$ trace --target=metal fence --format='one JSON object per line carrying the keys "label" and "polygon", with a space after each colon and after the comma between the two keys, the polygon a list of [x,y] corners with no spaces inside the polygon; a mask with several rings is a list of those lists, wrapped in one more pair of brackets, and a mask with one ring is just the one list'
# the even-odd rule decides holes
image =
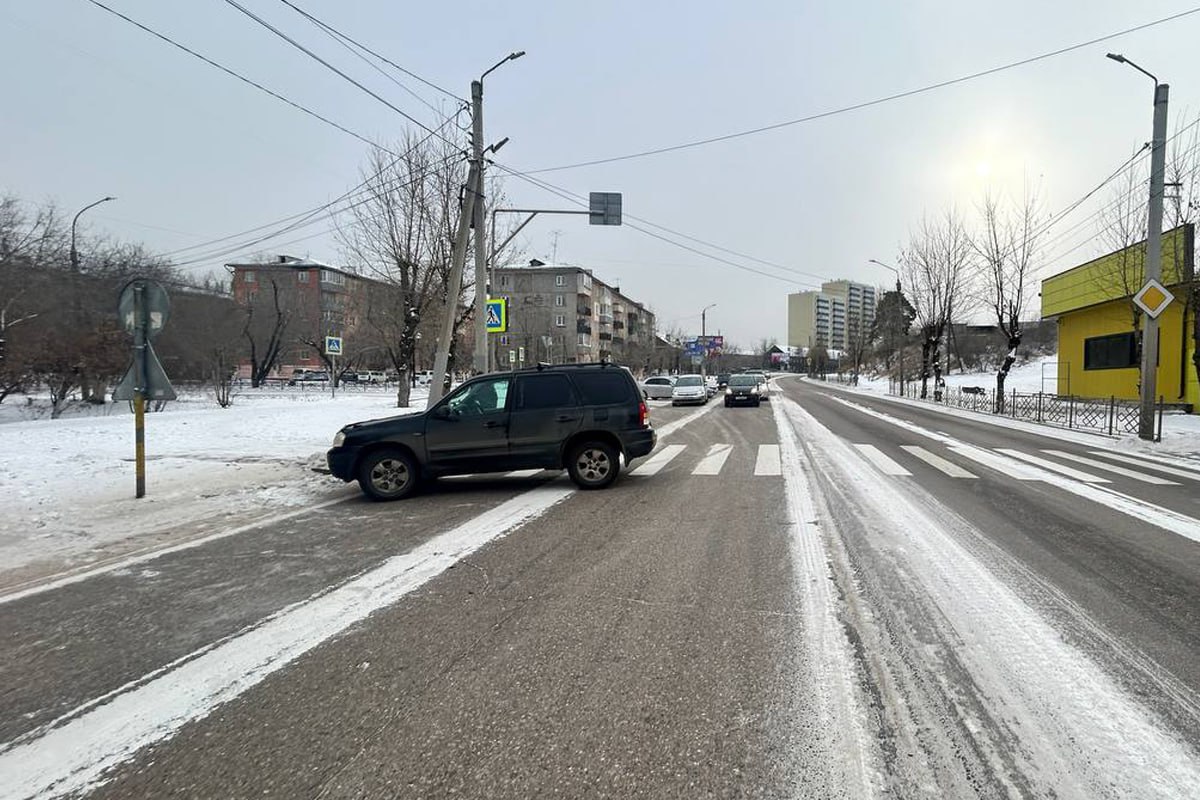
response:
{"label": "metal fence", "polygon": [[[1123,433],[1135,433],[1139,430],[1140,407],[1138,402],[1113,398],[1104,399],[1086,398],[1045,393],[1023,393],[1014,390],[1005,393],[1003,416],[1071,428],[1086,429],[1111,435]],[[997,413],[996,393],[994,389],[979,387],[950,387],[943,390],[940,402],[945,405],[983,413]],[[920,382],[906,383],[903,393],[907,398],[920,399]],[[931,381],[927,399],[936,400]],[[897,394],[897,386],[892,393]]]}

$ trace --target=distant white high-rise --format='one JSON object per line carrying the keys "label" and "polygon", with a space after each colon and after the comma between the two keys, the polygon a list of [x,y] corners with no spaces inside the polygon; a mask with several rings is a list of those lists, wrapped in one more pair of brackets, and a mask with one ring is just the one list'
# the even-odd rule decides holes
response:
{"label": "distant white high-rise", "polygon": [[846,280],[825,282],[819,291],[807,291],[788,295],[788,345],[792,347],[810,347],[822,345],[831,350],[847,350],[851,344],[868,336],[875,317],[876,303],[875,287]]}

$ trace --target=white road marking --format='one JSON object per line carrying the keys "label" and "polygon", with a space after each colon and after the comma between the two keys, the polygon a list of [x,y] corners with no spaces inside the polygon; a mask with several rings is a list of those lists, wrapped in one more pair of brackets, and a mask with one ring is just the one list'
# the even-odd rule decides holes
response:
{"label": "white road marking", "polygon": [[1156,463],[1106,451],[1090,451],[1091,454],[1116,461],[1154,470],[1162,473],[1193,480],[1200,480],[1200,474],[1184,469],[1180,469]]}
{"label": "white road marking", "polygon": [[1007,448],[998,448],[996,452],[1034,464],[1044,469],[1064,475],[1086,483],[1110,483],[1107,479],[1086,472],[1062,465],[1052,461],[1016,450]]}
{"label": "white road marking", "polygon": [[955,478],[975,479],[977,476],[954,463],[918,446],[910,445],[902,445],[900,448],[949,476]]}
{"label": "white road marking", "polygon": [[667,445],[652,455],[645,461],[631,469],[629,473],[643,476],[656,474],[685,449],[686,445]]}
{"label": "white road marking", "polygon": [[946,444],[953,451],[980,463],[994,468],[1019,480],[1040,480],[1063,491],[1196,542],[1200,542],[1200,520],[1127,494],[1066,478],[1056,474],[948,437],[939,435],[914,423],[855,404],[839,401],[855,410],[908,431]]}
{"label": "white road marking", "polygon": [[998,472],[1010,478],[1021,481],[1040,480],[1043,473],[1036,472],[1032,467],[1028,467],[1017,461],[997,455],[988,450],[971,445],[963,444],[950,444],[949,449],[957,454]]}
{"label": "white road marking", "polygon": [[732,444],[713,444],[706,455],[692,472],[693,475],[707,475],[712,476],[719,475],[732,450]]}
{"label": "white road marking", "polygon": [[1158,485],[1179,485],[1178,482],[1102,462],[1098,460],[1085,457],[1063,451],[1051,449],[1043,449],[1042,452],[1060,458],[1083,464],[1099,469],[1147,483]]}
{"label": "white road marking", "polygon": [[776,476],[782,474],[780,455],[780,446],[776,444],[759,445],[753,475],[758,476]]}
{"label": "white road marking", "polygon": [[521,494],[334,589],[283,609],[236,636],[185,657],[154,674],[135,681],[97,701],[90,702],[3,748],[0,757],[1,794],[4,798],[51,796],[81,793],[102,782],[104,773],[133,756],[139,750],[167,738],[187,723],[201,719],[315,647],[418,588],[476,550],[532,520],[574,492],[557,482]]}
{"label": "white road marking", "polygon": [[854,447],[870,460],[872,464],[885,474],[893,476],[908,476],[912,474],[898,463],[887,456],[874,446],[869,444],[855,444]]}
{"label": "white road marking", "polygon": [[272,515],[264,519],[172,545],[147,549],[98,566],[66,571],[39,581],[33,585],[18,589],[0,596],[1,605],[86,580],[90,578],[130,567],[153,560],[165,555],[199,547],[211,542],[284,521],[353,499],[356,495],[351,497],[341,497],[283,513]]}

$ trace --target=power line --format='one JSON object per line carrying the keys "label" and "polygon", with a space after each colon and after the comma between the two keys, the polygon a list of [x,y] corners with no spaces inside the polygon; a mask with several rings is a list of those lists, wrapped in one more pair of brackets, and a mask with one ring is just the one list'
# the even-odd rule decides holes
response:
{"label": "power line", "polygon": [[376,146],[370,139],[292,100],[243,75],[156,31],[97,0],[86,0],[93,5],[113,15],[182,51],[220,70],[230,76],[267,94],[312,117],[349,135],[371,146]]}
{"label": "power line", "polygon": [[[651,237],[705,258],[722,263],[740,270],[777,280],[795,286],[800,282],[745,265],[695,248],[634,224],[625,222],[625,226]],[[566,190],[499,163],[493,162],[500,169],[532,185],[557,196],[568,202],[585,207],[587,203],[578,196]],[[716,247],[705,242],[705,246]],[[632,218],[629,214],[622,215]]]}
{"label": "power line", "polygon": [[235,0],[225,0],[225,2],[291,45],[353,85],[421,129],[434,135],[435,131],[367,87],[289,36],[262,18],[244,7]]}
{"label": "power line", "polygon": [[[310,209],[235,233],[169,251],[162,255],[169,257],[195,250],[199,250],[279,225],[314,216],[333,207],[361,191],[373,180],[430,139],[432,135],[427,135],[402,154],[396,154],[386,148],[380,147],[380,149],[394,156],[392,161],[361,181],[355,186],[332,200]],[[272,235],[256,240],[252,245],[302,226],[298,224],[294,227],[290,226]],[[401,179],[385,182],[384,188],[391,189],[400,188]],[[445,163],[458,155],[445,157],[440,163]],[[453,120],[448,119],[441,125],[442,129]],[[354,205],[335,213],[343,213]]]}
{"label": "power line", "polygon": [[[323,220],[317,216],[320,212],[335,205],[339,201],[333,201],[306,214],[294,215],[302,218],[280,229],[251,240],[225,246],[214,251],[193,255],[183,261],[174,262],[176,266],[187,266],[223,258],[279,237],[317,224]],[[418,175],[407,181],[389,181],[384,185],[388,192],[405,188],[425,179],[425,175]],[[373,193],[331,213],[333,217],[343,214],[368,203],[374,199]],[[281,246],[330,234],[337,230],[336,225],[310,235],[275,245]],[[448,156],[434,166],[442,166],[456,156]],[[343,194],[343,200],[356,190]],[[361,183],[360,187],[369,182],[374,176]],[[381,219],[380,214],[371,219]]]}
{"label": "power line", "polygon": [[786,121],[713,137],[616,156],[596,159],[552,167],[530,170],[525,174],[536,174],[573,169],[641,158],[698,147],[762,133],[843,114],[934,91],[1047,59],[1179,19],[1200,12],[1199,6],[1182,12],[1066,47],[955,78],[838,108]]}
{"label": "power line", "polygon": [[351,37],[335,29],[287,0],[280,0],[285,4],[312,22],[338,38],[346,41],[404,74],[464,104],[468,104],[468,101],[452,92],[437,85],[395,63],[376,51],[362,44]]}

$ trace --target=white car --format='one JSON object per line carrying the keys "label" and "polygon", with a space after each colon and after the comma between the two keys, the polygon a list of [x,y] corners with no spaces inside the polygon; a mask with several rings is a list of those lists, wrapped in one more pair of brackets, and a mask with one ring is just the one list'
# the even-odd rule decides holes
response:
{"label": "white car", "polygon": [[709,398],[709,394],[703,376],[696,374],[678,376],[676,380],[671,393],[672,405],[691,404],[706,404]]}
{"label": "white car", "polygon": [[671,376],[653,376],[643,381],[640,386],[643,396],[647,399],[670,399],[672,396],[672,390],[675,382],[675,378]]}

